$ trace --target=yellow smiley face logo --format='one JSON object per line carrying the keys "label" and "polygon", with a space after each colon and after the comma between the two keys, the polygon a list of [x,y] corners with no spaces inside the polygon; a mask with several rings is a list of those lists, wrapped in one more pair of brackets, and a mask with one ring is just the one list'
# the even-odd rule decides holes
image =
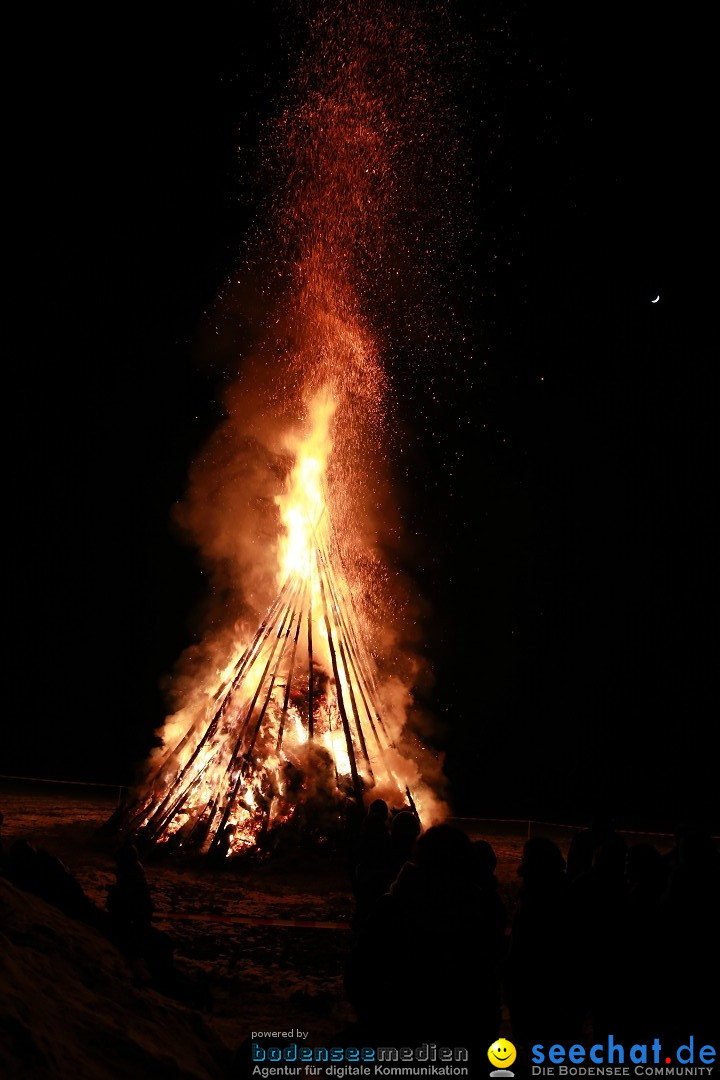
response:
{"label": "yellow smiley face logo", "polygon": [[511,1066],[514,1062],[517,1055],[515,1046],[506,1039],[500,1038],[491,1045],[488,1051],[488,1056],[490,1063],[494,1066],[501,1068],[505,1068]]}

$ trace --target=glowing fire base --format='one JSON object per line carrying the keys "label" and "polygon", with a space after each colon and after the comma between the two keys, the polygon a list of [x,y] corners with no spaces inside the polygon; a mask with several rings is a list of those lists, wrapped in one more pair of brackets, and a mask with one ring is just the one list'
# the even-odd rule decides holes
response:
{"label": "glowing fire base", "polygon": [[290,574],[248,647],[236,661],[214,697],[211,714],[203,732],[193,723],[180,741],[162,760],[145,792],[126,812],[124,830],[140,837],[144,845],[171,843],[170,847],[233,854],[257,845],[265,834],[290,820],[299,807],[321,790],[326,800],[330,784],[338,803],[349,796],[361,807],[365,790],[396,791],[398,803],[416,808],[409,788],[396,778],[391,762],[399,756],[379,709],[375,667],[357,632],[351,597],[345,583],[333,572],[327,545],[329,537],[321,522],[314,529],[310,560]]}
{"label": "glowing fire base", "polygon": [[294,444],[295,462],[285,493],[276,499],[284,525],[279,548],[279,592],[249,644],[239,652],[216,681],[195,697],[196,704],[173,717],[163,732],[163,751],[155,758],[147,783],[113,819],[122,834],[140,839],[144,845],[228,855],[265,848],[264,840],[292,821],[299,827],[324,807],[326,825],[348,800],[360,809],[369,791],[398,808],[405,806],[423,813],[423,799],[428,795],[415,763],[401,754],[381,708],[382,694],[374,661],[360,634],[361,623],[333,530],[324,490],[324,478],[332,444],[329,434],[335,403],[324,393],[309,404],[309,432]]}

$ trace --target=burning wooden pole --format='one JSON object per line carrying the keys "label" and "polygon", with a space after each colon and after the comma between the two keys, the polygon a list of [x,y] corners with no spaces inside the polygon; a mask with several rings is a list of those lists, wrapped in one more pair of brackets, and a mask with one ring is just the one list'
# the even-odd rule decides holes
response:
{"label": "burning wooden pole", "polygon": [[298,642],[302,625],[307,587],[306,582],[303,592],[300,608],[300,612],[297,620],[295,633],[288,672],[286,678],[285,690],[279,724],[276,748],[278,752],[281,750],[284,727],[287,715],[290,695],[295,666]]}
{"label": "burning wooden pole", "polygon": [[307,638],[308,660],[308,727],[309,737],[311,741],[314,739],[314,678],[313,655],[312,625],[313,615],[313,594],[312,567],[311,565],[309,589],[309,599],[307,615]]}
{"label": "burning wooden pole", "polygon": [[358,805],[362,807],[362,800],[363,788],[359,777],[348,717],[345,706],[344,699],[328,612],[322,572],[318,571],[323,613],[335,684],[335,689],[338,707],[342,721],[351,773],[353,789]]}

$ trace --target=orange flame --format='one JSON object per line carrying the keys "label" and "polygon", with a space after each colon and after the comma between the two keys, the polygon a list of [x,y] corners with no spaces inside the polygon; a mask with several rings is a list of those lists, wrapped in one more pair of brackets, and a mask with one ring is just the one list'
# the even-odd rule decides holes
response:
{"label": "orange flame", "polygon": [[311,576],[317,539],[317,530],[322,527],[326,507],[324,487],[327,464],[332,450],[330,424],[337,404],[330,394],[323,390],[312,400],[309,407],[309,431],[305,438],[292,440],[291,447],[295,453],[295,464],[291,472],[287,491],[276,498],[285,532],[279,546],[278,584],[282,584],[290,575],[298,575],[305,582]]}

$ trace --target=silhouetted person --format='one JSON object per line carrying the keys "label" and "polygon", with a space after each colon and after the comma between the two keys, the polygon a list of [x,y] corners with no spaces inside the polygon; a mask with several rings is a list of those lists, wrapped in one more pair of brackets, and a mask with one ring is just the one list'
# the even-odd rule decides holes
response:
{"label": "silhouetted person", "polygon": [[347,794],[342,801],[342,817],[344,824],[346,839],[348,847],[354,851],[357,839],[361,832],[365,816],[363,807],[355,797]]}
{"label": "silhouetted person", "polygon": [[499,980],[502,965],[506,958],[508,943],[506,938],[507,914],[505,906],[499,894],[498,882],[495,873],[498,859],[490,842],[480,839],[473,842],[471,849],[471,869],[479,891],[478,904],[478,917],[488,936],[488,950],[494,956]]}
{"label": "silhouetted person", "polygon": [[108,891],[107,906],[113,938],[132,963],[143,959],[154,981],[163,984],[173,979],[174,974],[172,945],[167,936],[154,928],[152,922],[154,907],[144,871],[136,846],[126,840],[116,852],[116,881]]}
{"label": "silhouetted person", "polygon": [[140,861],[138,851],[134,844],[126,842],[116,851],[116,882],[108,891],[107,907],[119,939],[132,951],[140,952],[144,936],[150,927],[154,908],[146,878],[144,869]]}
{"label": "silhouetted person", "polygon": [[371,825],[376,822],[382,822],[387,829],[389,818],[389,808],[386,801],[378,798],[372,801],[368,808],[365,820],[365,825]]}
{"label": "silhouetted person", "polygon": [[591,869],[574,878],[571,888],[576,923],[579,931],[577,945],[578,954],[583,958],[585,993],[591,1016],[594,1039],[618,1031],[629,1005],[627,982],[618,979],[617,972],[623,969],[627,950],[627,889],[625,868],[628,844],[612,830],[594,851]]}
{"label": "silhouetted person", "polygon": [[489,883],[493,883],[497,888],[497,881],[495,877],[495,872],[497,865],[497,857],[491,844],[487,840],[480,839],[472,842],[472,862],[479,879],[483,885]]}
{"label": "silhouetted person", "polygon": [[[473,873],[470,841],[465,833],[448,825],[434,826],[416,840],[414,861],[405,863],[390,891],[379,900],[362,926],[346,971],[346,990],[359,1018],[359,1037],[391,1039],[390,1045],[413,1045],[431,1041],[447,1046],[468,1046],[469,1041],[476,1040],[485,1048],[497,1037],[500,1023],[500,996],[494,957],[489,955],[488,936],[478,916],[479,891]],[[391,1000],[383,990],[390,978],[394,991]]]}
{"label": "silhouetted person", "polygon": [[390,826],[390,859],[388,875],[390,882],[394,881],[405,863],[411,859],[416,841],[422,830],[418,815],[405,809],[394,816]]}
{"label": "silhouetted person", "polygon": [[378,799],[370,804],[357,845],[352,872],[352,884],[355,895],[356,909],[353,922],[355,926],[359,925],[372,908],[374,904],[387,890],[392,880],[392,849],[388,824],[389,810],[385,800]]}
{"label": "silhouetted person", "polygon": [[680,863],[680,850],[683,839],[686,835],[691,835],[698,832],[698,827],[693,821],[682,821],[676,825],[673,833],[674,841],[672,848],[662,857],[665,864],[668,878],[676,870]]}
{"label": "silhouetted person", "polygon": [[667,877],[666,866],[662,856],[652,844],[642,842],[628,848],[625,873],[627,886],[626,923],[623,943],[623,980],[616,980],[616,992],[622,996],[622,1014],[616,1018],[617,1036],[633,1039],[644,1038],[649,1041],[657,1030],[667,992],[665,974],[666,955],[661,936],[660,903]]}
{"label": "silhouetted person", "polygon": [[654,845],[642,841],[628,848],[625,871],[628,890],[628,899],[630,907],[640,912],[655,910],[665,889],[668,873],[666,865],[662,856]]}
{"label": "silhouetted person", "polygon": [[660,919],[665,943],[666,1013],[664,1019],[666,1030],[680,1038],[686,1031],[695,1031],[698,1040],[716,1038],[717,1020],[720,1013],[717,973],[720,962],[720,930],[718,916],[720,908],[720,855],[715,841],[704,829],[687,827],[678,839],[677,861],[668,878],[667,887],[660,904]]}
{"label": "silhouetted person", "polygon": [[511,940],[506,970],[506,992],[514,1040],[528,1047],[537,1041],[546,1041],[550,1031],[554,1041],[575,1041],[580,1032],[583,1009],[578,997],[577,973],[572,965],[575,952],[574,930],[564,858],[558,846],[548,838],[536,837],[526,842],[518,871],[522,884],[511,930]]}
{"label": "silhouetted person", "polygon": [[605,810],[594,815],[587,827],[574,835],[569,846],[567,860],[567,878],[571,882],[581,875],[591,870],[595,853],[599,848],[610,840],[616,835],[613,817]]}

